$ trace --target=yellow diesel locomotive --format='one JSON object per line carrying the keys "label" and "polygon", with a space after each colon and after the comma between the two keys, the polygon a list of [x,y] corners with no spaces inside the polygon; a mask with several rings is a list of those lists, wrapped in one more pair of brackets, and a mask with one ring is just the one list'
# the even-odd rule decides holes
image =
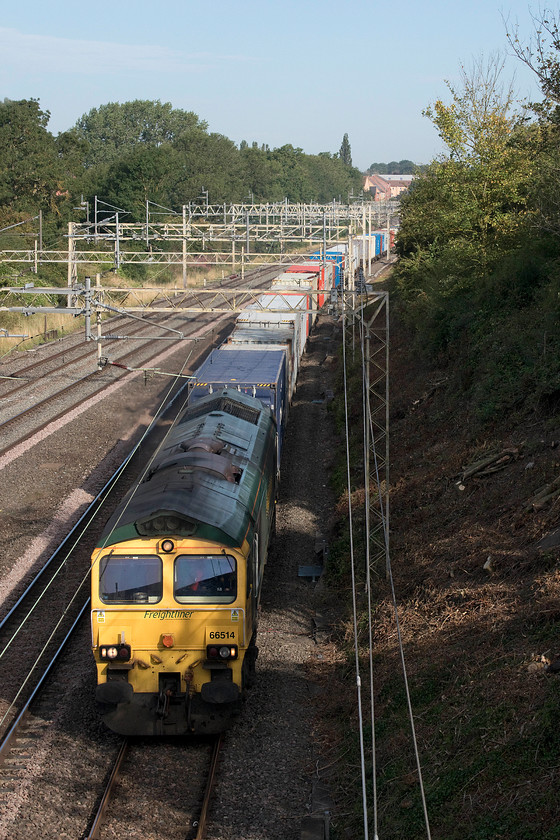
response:
{"label": "yellow diesel locomotive", "polygon": [[106,726],[123,735],[176,735],[188,733],[214,733],[224,730],[239,711],[243,693],[253,678],[256,658],[257,609],[268,545],[274,520],[277,473],[277,428],[273,410],[259,400],[228,386],[193,401],[180,415],[142,480],[131,490],[107,524],[92,558],[92,644],[97,670],[96,696]]}

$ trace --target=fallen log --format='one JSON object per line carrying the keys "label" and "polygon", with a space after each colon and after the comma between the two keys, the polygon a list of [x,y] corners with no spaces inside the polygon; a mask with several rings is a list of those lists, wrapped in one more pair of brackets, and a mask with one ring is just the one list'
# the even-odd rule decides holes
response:
{"label": "fallen log", "polygon": [[541,510],[546,507],[552,502],[556,502],[560,497],[560,475],[557,478],[540,488],[531,498],[524,508],[525,511],[536,511]]}
{"label": "fallen log", "polygon": [[560,475],[557,478],[540,488],[533,496],[533,500],[537,500],[543,497],[550,495],[556,488],[560,488]]}
{"label": "fallen log", "polygon": [[521,452],[520,448],[509,448],[497,453],[496,452],[468,466],[464,466],[458,483],[464,482],[465,480],[474,476],[481,477],[492,474],[505,468],[511,463],[519,458]]}
{"label": "fallen log", "polygon": [[560,496],[560,487],[558,489],[546,496],[542,497],[537,500],[533,500],[531,506],[533,510],[541,510],[549,504],[553,500]]}

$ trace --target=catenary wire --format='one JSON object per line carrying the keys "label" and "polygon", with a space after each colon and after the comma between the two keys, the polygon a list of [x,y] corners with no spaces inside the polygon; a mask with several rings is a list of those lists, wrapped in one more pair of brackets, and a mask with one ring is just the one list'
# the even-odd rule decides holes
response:
{"label": "catenary wire", "polygon": [[352,596],[353,622],[356,678],[359,724],[360,758],[364,831],[364,839],[368,840],[368,818],[365,761],[363,716],[362,712],[361,683],[358,643],[357,607],[355,562],[354,555],[353,532],[352,500],[350,466],[350,438],[348,408],[348,389],[347,374],[345,313],[343,311],[343,374],[346,448],[347,478],[349,526]]}
{"label": "catenary wire", "polygon": [[366,562],[365,566],[368,621],[368,639],[369,663],[372,754],[372,791],[374,840],[378,840],[378,812],[377,779],[376,732],[375,723],[374,669],[373,660],[373,633],[372,610],[371,563],[369,535],[370,531],[370,493],[369,456],[370,444],[368,433],[369,400],[367,372],[366,368],[365,327],[363,318],[360,318],[360,337],[362,357],[362,399],[363,421],[363,454],[365,498],[365,546]]}

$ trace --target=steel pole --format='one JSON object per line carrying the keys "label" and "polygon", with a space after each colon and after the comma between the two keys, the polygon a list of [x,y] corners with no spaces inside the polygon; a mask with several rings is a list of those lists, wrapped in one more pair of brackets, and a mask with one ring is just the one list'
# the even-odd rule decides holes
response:
{"label": "steel pole", "polygon": [[182,281],[183,289],[187,289],[187,271],[186,258],[187,252],[186,229],[186,206],[183,204],[182,209],[183,239],[182,246],[183,263],[182,268]]}

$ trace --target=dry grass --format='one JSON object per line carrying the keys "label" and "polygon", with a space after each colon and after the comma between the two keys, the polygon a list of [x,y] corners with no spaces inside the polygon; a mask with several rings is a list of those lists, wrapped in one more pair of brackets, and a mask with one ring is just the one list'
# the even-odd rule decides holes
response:
{"label": "dry grass", "polygon": [[13,351],[28,350],[45,342],[69,333],[84,329],[84,319],[60,314],[37,314],[26,316],[15,313],[0,313],[0,329],[6,329],[15,338],[0,338],[0,358]]}

